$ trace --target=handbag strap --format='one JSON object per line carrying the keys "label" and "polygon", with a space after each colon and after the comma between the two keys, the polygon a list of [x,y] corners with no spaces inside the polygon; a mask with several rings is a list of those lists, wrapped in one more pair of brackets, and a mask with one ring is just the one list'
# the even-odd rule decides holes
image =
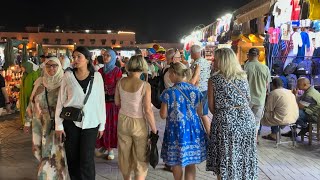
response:
{"label": "handbag strap", "polygon": [[[182,93],[184,92],[179,88],[181,87],[176,86],[175,87],[186,99],[195,109],[195,105],[194,107],[193,104],[191,100],[184,94],[186,93]],[[201,125],[204,131],[206,132],[206,131],[205,127],[201,118],[200,119]]]}
{"label": "handbag strap", "polygon": [[237,86],[233,83],[232,82],[227,80],[227,82],[229,82],[232,86],[236,88],[236,89],[247,101],[248,103],[249,101],[246,95],[240,90],[238,86]]}
{"label": "handbag strap", "polygon": [[50,119],[53,119],[50,108],[48,98],[48,92],[46,86],[45,89],[45,96],[48,108]]}
{"label": "handbag strap", "polygon": [[90,82],[89,89],[84,100],[84,101],[83,105],[85,105],[88,99],[90,94],[91,94],[92,87],[93,85],[94,75],[92,75],[89,84]]}

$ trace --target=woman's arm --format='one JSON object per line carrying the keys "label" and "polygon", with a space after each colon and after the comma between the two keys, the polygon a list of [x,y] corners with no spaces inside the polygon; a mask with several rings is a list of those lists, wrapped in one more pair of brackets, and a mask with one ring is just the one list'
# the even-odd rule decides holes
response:
{"label": "woman's arm", "polygon": [[[104,131],[105,127],[106,120],[106,116],[105,99],[104,82],[100,73],[96,72],[99,75],[95,76],[97,77],[97,82],[96,80],[98,87],[98,94],[95,95],[98,95],[98,102],[96,102],[100,105],[98,107],[102,109],[96,109],[99,119],[100,123],[99,128],[99,132]],[[99,139],[104,134],[102,133],[103,134],[99,134]],[[95,82],[95,79],[94,80]]]}
{"label": "woman's arm", "polygon": [[192,77],[189,82],[194,85],[197,85],[198,80],[199,82],[200,76],[200,66],[197,64],[193,73]]}
{"label": "woman's arm", "polygon": [[167,117],[167,110],[168,108],[166,103],[162,102],[161,105],[160,113],[160,117],[163,119],[166,119]]}
{"label": "woman's arm", "polygon": [[146,89],[145,94],[143,100],[143,106],[146,118],[149,123],[150,129],[151,127],[152,132],[156,134],[157,133],[157,129],[156,127],[154,115],[151,105],[151,87],[149,83],[146,83],[145,88]]}
{"label": "woman's arm", "polygon": [[121,101],[120,97],[119,88],[121,81],[118,81],[116,86],[115,93],[115,105],[121,107]]}
{"label": "woman's arm", "polygon": [[68,78],[66,76],[66,74],[65,74],[63,79],[62,80],[58,96],[56,108],[55,115],[55,130],[58,131],[62,131],[64,130],[63,123],[63,119],[59,117],[62,111],[63,105],[67,99],[67,89],[66,82]]}
{"label": "woman's arm", "polygon": [[214,98],[214,93],[213,88],[214,88],[211,80],[209,78],[208,85],[208,94],[207,92],[208,96],[208,103],[209,109],[212,114],[214,114],[214,106],[215,108],[214,103],[215,105]]}

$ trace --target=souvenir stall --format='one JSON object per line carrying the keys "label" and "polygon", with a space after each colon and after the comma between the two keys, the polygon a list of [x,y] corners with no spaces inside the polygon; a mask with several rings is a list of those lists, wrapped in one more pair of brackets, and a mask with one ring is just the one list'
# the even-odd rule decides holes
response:
{"label": "souvenir stall", "polygon": [[14,65],[12,66],[6,70],[2,71],[2,76],[4,77],[6,84],[6,88],[9,98],[10,101],[12,105],[12,109],[15,110],[16,110],[16,104],[19,98],[20,85],[22,76],[21,67],[20,69],[19,65]]}
{"label": "souvenir stall", "polygon": [[[26,45],[27,44],[22,41],[14,40],[9,39],[7,42],[0,45],[0,51],[1,57],[3,57],[1,64],[1,74],[4,78],[5,80],[6,88],[9,98],[10,101],[12,105],[12,110],[16,110],[16,104],[19,98],[19,91],[22,75],[21,69],[17,62],[20,57],[25,56],[26,56]],[[18,47],[21,46],[23,50],[19,50]]]}
{"label": "souvenir stall", "polygon": [[320,10],[320,1],[315,1],[283,0],[281,1],[277,0],[271,6],[266,25],[268,39],[266,40],[268,56],[268,60],[272,75],[278,76],[288,83],[287,88],[291,89],[296,87],[297,79],[300,77],[308,77],[316,87],[320,87]]}
{"label": "souvenir stall", "polygon": [[240,63],[244,64],[247,59],[247,53],[250,48],[256,48],[260,50],[260,54],[259,61],[264,64],[267,64],[265,53],[266,49],[264,45],[265,35],[265,23],[266,15],[270,12],[271,0],[255,0],[243,6],[234,12],[234,22],[231,33],[232,45],[232,49],[237,53]]}

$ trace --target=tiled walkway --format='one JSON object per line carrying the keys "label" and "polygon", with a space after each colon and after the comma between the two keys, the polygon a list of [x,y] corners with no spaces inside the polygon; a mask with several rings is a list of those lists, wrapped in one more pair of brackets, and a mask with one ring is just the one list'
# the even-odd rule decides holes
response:
{"label": "tiled walkway", "polygon": [[[292,148],[290,143],[281,145],[277,148],[275,148],[275,143],[264,140],[261,140],[258,148],[259,156],[259,180],[269,179],[276,180],[282,180],[286,179],[290,180],[294,179],[299,180],[313,180],[320,179],[320,143],[315,140],[313,145],[309,147],[307,139],[304,143],[299,142],[300,139],[298,137],[298,143],[296,148]],[[6,116],[0,117],[0,180],[35,180],[37,163],[31,152],[31,135],[25,135],[19,128],[18,115],[8,115]],[[97,180],[116,179],[122,179],[121,175],[119,172],[116,159],[111,161],[100,158],[101,159],[96,159]],[[147,179],[174,179],[171,173],[162,170],[163,165],[162,160],[155,170],[150,167]],[[208,179],[217,179],[211,173],[205,171],[205,162],[197,166],[197,179],[203,180]],[[156,117],[160,135],[162,135],[164,130],[165,121],[160,119],[158,115],[158,111],[155,110]],[[271,128],[264,127],[262,131],[262,135],[268,134]],[[160,149],[162,136],[158,144]]]}

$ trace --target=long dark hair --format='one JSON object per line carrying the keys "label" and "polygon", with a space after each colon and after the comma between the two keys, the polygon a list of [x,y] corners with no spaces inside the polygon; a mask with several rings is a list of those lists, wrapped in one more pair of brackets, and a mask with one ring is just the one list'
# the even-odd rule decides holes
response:
{"label": "long dark hair", "polygon": [[[87,60],[89,61],[87,65],[87,69],[91,72],[89,73],[94,73],[95,71],[91,57],[92,56],[90,51],[85,47],[81,46],[77,47],[73,52],[73,53],[77,51],[78,52],[84,55]],[[78,68],[74,68],[75,72],[77,69]]]}

